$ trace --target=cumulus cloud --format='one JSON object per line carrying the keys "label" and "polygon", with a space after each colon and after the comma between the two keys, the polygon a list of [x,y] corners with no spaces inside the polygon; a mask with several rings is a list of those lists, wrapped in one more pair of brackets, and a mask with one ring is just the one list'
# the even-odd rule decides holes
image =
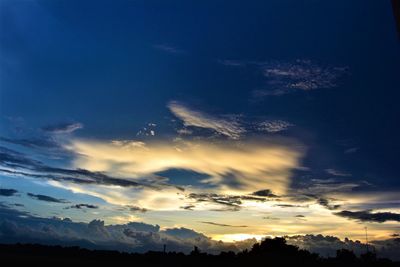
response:
{"label": "cumulus cloud", "polygon": [[71,133],[79,129],[83,128],[83,124],[81,123],[76,122],[72,123],[63,123],[52,125],[46,126],[42,128],[42,130],[48,133],[55,134],[64,134]]}
{"label": "cumulus cloud", "polygon": [[12,242],[31,242],[45,244],[76,245],[87,248],[94,249],[106,249],[130,252],[145,252],[151,250],[162,250],[164,244],[168,250],[188,253],[196,246],[203,251],[214,253],[231,250],[236,251],[240,250],[232,243],[226,243],[215,241],[208,237],[191,229],[183,228],[172,228],[161,230],[159,225],[154,225],[138,222],[131,222],[126,224],[106,225],[102,220],[94,220],[89,223],[76,223],[68,219],[51,218],[51,219],[27,216],[20,217],[21,213],[8,209],[1,208],[0,211],[0,241],[9,243]]}
{"label": "cumulus cloud", "polygon": [[173,114],[178,118],[183,121],[185,126],[191,126],[210,129],[220,134],[228,137],[234,139],[240,138],[242,134],[246,131],[236,120],[230,120],[223,118],[218,117],[198,111],[193,110],[185,106],[180,103],[175,101],[171,101],[168,105],[168,107]]}
{"label": "cumulus cloud", "polygon": [[400,222],[400,214],[396,213],[388,212],[376,212],[374,213],[370,211],[352,211],[344,210],[339,212],[335,213],[336,215],[347,218],[365,222],[375,222],[382,223],[388,221],[395,221]]}

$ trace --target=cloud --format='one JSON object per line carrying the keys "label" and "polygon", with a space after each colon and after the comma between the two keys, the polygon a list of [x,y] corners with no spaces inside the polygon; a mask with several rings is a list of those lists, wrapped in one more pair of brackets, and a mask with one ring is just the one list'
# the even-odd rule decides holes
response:
{"label": "cloud", "polygon": [[234,139],[239,139],[243,133],[247,132],[238,122],[234,120],[230,120],[217,117],[198,111],[193,110],[175,101],[171,101],[168,105],[168,107],[173,114],[178,118],[182,120],[185,126],[191,126],[210,129],[220,134],[228,137]]}
{"label": "cloud", "polygon": [[45,195],[29,193],[27,193],[28,196],[34,199],[47,202],[62,203],[67,203],[69,202],[63,199],[59,199]]}
{"label": "cloud", "polygon": [[55,134],[66,134],[71,133],[79,129],[83,128],[83,124],[81,123],[76,122],[74,123],[63,123],[52,125],[47,126],[42,128],[42,130],[48,133]]}
{"label": "cloud", "polygon": [[350,154],[355,153],[359,150],[359,147],[353,147],[351,148],[347,149],[343,152],[346,154]]}
{"label": "cloud", "polygon": [[265,131],[271,133],[275,133],[287,130],[290,127],[294,126],[294,125],[288,122],[281,120],[267,120],[269,121],[265,121],[258,124],[257,129],[260,131]]}
{"label": "cloud", "polygon": [[400,214],[396,213],[388,212],[379,212],[373,213],[370,211],[352,211],[344,210],[339,212],[335,213],[335,215],[352,219],[365,222],[375,222],[382,223],[388,221],[395,221],[400,222]]}
{"label": "cloud", "polygon": [[128,205],[126,206],[129,210],[130,211],[135,212],[139,212],[144,213],[148,211],[147,209],[132,205]]}
{"label": "cloud", "polygon": [[246,63],[242,61],[238,60],[228,60],[224,59],[226,60],[218,60],[218,64],[219,63],[226,66],[235,67],[240,67],[246,65]]}
{"label": "cloud", "polygon": [[67,210],[68,208],[79,209],[85,208],[92,209],[98,209],[99,207],[95,205],[89,204],[75,204],[77,205],[73,205],[66,208]]}
{"label": "cloud", "polygon": [[72,139],[68,149],[76,152],[77,156],[73,163],[76,167],[83,168],[96,173],[115,173],[129,181],[136,181],[143,177],[148,177],[170,169],[179,169],[192,171],[207,175],[207,179],[202,179],[201,183],[210,185],[219,191],[224,191],[246,193],[253,192],[260,188],[271,188],[277,193],[285,191],[290,181],[292,171],[298,167],[303,154],[303,147],[289,139],[275,138],[265,138],[258,140],[249,140],[238,143],[225,140],[213,142],[206,142],[201,140],[185,141],[153,141],[139,146],[128,143],[116,144],[109,142]]}
{"label": "cloud", "polygon": [[252,193],[252,195],[264,197],[270,197],[274,198],[278,197],[277,195],[273,194],[273,192],[269,189],[263,189],[265,190],[260,190]]}
{"label": "cloud", "polygon": [[7,196],[5,197],[14,196],[17,192],[18,194],[18,191],[14,189],[12,189],[0,188],[0,196]]}
{"label": "cloud", "polygon": [[351,174],[344,172],[334,169],[326,169],[325,171],[329,174],[336,176],[347,177],[351,176]]}
{"label": "cloud", "polygon": [[297,60],[292,63],[279,62],[270,64],[263,65],[263,72],[264,76],[270,79],[270,82],[279,83],[285,87],[288,88],[298,89],[307,91],[315,89],[336,87],[338,78],[346,71],[346,68],[340,67],[331,67],[318,65],[309,60]]}
{"label": "cloud", "polygon": [[218,223],[207,221],[201,221],[201,223],[206,224],[217,226],[224,227],[242,228],[248,227],[249,226],[243,225],[234,225],[224,224]]}
{"label": "cloud", "polygon": [[335,210],[341,207],[342,206],[338,204],[334,205],[330,204],[330,200],[329,200],[325,198],[318,198],[317,203],[326,208],[330,210]]}
{"label": "cloud", "polygon": [[76,246],[92,249],[99,249],[116,250],[128,252],[144,252],[157,250],[161,251],[165,244],[169,251],[174,251],[188,253],[196,246],[203,251],[211,253],[218,253],[221,251],[240,251],[234,244],[215,241],[201,233],[183,227],[160,230],[160,225],[153,225],[140,222],[132,222],[125,224],[106,225],[102,220],[94,220],[88,223],[76,223],[66,218],[65,219],[53,218],[49,219],[31,216],[14,210],[4,208],[0,208],[0,242],[15,243],[20,242],[24,243],[55,244],[59,245]]}
{"label": "cloud", "polygon": [[3,169],[0,168],[0,172],[9,175],[22,176],[60,181],[67,181],[84,184],[92,184],[115,185],[127,187],[137,187],[141,185],[136,182],[109,176],[100,172],[93,172],[83,169],[69,169],[50,167],[39,161],[28,158],[25,154],[0,146],[0,165]]}
{"label": "cloud", "polygon": [[157,49],[168,53],[175,54],[184,54],[185,52],[185,51],[176,47],[170,45],[164,44],[157,44],[152,46]]}
{"label": "cloud", "polygon": [[333,88],[338,86],[338,81],[348,72],[347,67],[342,67],[322,66],[310,60],[300,60],[300,59],[293,62],[274,62],[260,63],[264,77],[267,79],[268,85],[272,88],[268,90],[255,90],[253,93],[253,97],[278,96],[290,93],[296,91],[307,91],[328,88]]}
{"label": "cloud", "polygon": [[58,143],[51,139],[45,138],[41,138],[21,139],[13,139],[4,137],[0,137],[0,141],[22,146],[25,147],[36,149],[58,149],[62,147],[58,144]]}

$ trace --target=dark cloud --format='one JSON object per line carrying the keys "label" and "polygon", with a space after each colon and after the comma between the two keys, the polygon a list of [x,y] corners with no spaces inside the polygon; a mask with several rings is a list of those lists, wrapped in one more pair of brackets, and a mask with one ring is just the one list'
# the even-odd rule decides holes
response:
{"label": "dark cloud", "polygon": [[77,205],[73,205],[69,207],[66,208],[82,209],[83,208],[94,209],[98,209],[99,207],[95,205],[89,204],[75,204]]}
{"label": "dark cloud", "polygon": [[184,205],[186,206],[182,206],[179,208],[186,210],[193,210],[194,207],[195,209],[195,205]]}
{"label": "dark cloud", "polygon": [[388,212],[381,212],[371,213],[373,212],[367,210],[365,211],[351,211],[346,210],[335,213],[335,214],[342,217],[346,217],[347,218],[365,222],[365,221],[382,223],[388,221],[395,221],[400,222],[400,214],[396,213]]}
{"label": "dark cloud", "polygon": [[22,139],[13,139],[4,137],[0,137],[0,141],[6,142],[12,144],[35,149],[55,149],[55,148],[59,149],[61,148],[59,144],[50,138],[42,138]]}
{"label": "dark cloud", "polygon": [[194,199],[199,202],[212,202],[223,205],[239,207],[242,203],[241,198],[240,196],[236,196],[222,195],[211,193],[190,193],[188,197],[192,199]]}
{"label": "dark cloud", "polygon": [[68,181],[76,183],[91,184],[116,185],[124,187],[132,187],[143,186],[154,187],[150,185],[140,184],[136,182],[125,179],[123,179],[112,177],[100,172],[93,172],[83,169],[67,169],[48,166],[39,161],[30,159],[21,153],[4,147],[0,147],[0,165],[14,170],[0,169],[1,172],[11,175],[16,175],[60,181]]}
{"label": "dark cloud", "polygon": [[48,133],[56,134],[60,134],[71,133],[75,131],[76,130],[83,128],[83,124],[82,123],[78,123],[74,122],[76,123],[62,123],[54,125],[50,125],[42,128],[42,130]]}
{"label": "dark cloud", "polygon": [[263,189],[265,190],[260,190],[252,193],[252,195],[264,197],[269,197],[274,198],[278,197],[277,195],[273,194],[271,190],[269,189]]}
{"label": "dark cloud", "polygon": [[218,226],[225,227],[243,228],[247,227],[249,226],[243,225],[234,225],[224,224],[218,223],[207,221],[201,221],[201,223],[206,224]]}
{"label": "dark cloud", "polygon": [[337,204],[335,205],[330,204],[330,200],[329,200],[325,198],[319,198],[317,201],[317,203],[326,208],[330,210],[335,210],[341,207],[342,206]]}
{"label": "dark cloud", "polygon": [[15,195],[17,192],[18,194],[18,191],[14,189],[12,189],[0,188],[0,196],[5,196],[7,197]]}
{"label": "dark cloud", "polygon": [[139,212],[144,213],[148,211],[147,209],[132,205],[128,205],[126,206],[129,210],[130,211],[135,212]]}
{"label": "dark cloud", "polygon": [[47,202],[62,203],[69,203],[69,202],[63,199],[58,199],[50,196],[44,195],[39,194],[27,193],[28,196],[34,199]]}
{"label": "dark cloud", "polygon": [[298,215],[294,216],[297,218],[305,218],[306,216],[300,214]]}
{"label": "dark cloud", "polygon": [[191,199],[195,199],[198,202],[208,202],[215,203],[226,206],[228,206],[222,209],[213,210],[216,211],[235,211],[239,210],[242,203],[242,201],[246,200],[251,201],[259,201],[263,202],[266,201],[265,197],[261,197],[254,195],[226,195],[211,193],[192,193],[187,196],[187,197]]}

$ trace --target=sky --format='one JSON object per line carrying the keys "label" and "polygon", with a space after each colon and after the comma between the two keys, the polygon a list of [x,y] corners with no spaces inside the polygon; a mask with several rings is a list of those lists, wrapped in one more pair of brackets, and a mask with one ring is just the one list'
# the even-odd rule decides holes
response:
{"label": "sky", "polygon": [[[67,1],[1,0],[0,6],[0,239],[4,242],[37,240],[56,243],[85,242],[122,250],[136,246],[138,250],[153,249],[164,241],[177,250],[188,249],[201,240],[209,251],[217,251],[226,245],[241,248],[266,236],[289,236],[291,240],[321,249],[325,236],[335,236],[330,241],[354,247],[363,245],[350,240],[365,242],[365,226],[369,239],[377,245],[396,240],[400,233],[400,182],[398,177],[400,60],[399,37],[390,1],[341,0],[335,1],[310,0],[224,1]],[[142,232],[152,233],[151,241]]]}

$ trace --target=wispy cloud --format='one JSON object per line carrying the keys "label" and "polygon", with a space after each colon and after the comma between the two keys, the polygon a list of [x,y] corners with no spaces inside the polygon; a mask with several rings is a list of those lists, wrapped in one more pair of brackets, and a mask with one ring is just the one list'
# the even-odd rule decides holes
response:
{"label": "wispy cloud", "polygon": [[181,54],[185,53],[185,51],[174,46],[169,45],[165,44],[156,44],[152,46],[157,49],[168,53],[175,54]]}
{"label": "wispy cloud", "polygon": [[55,134],[64,134],[71,133],[79,129],[83,128],[83,124],[81,123],[76,122],[72,123],[62,123],[53,125],[49,125],[42,128],[42,130],[48,133]]}
{"label": "wispy cloud", "polygon": [[218,59],[218,63],[219,63],[226,66],[237,67],[245,66],[246,64],[245,62],[238,60],[231,60],[227,59],[221,60],[223,59],[219,60]]}
{"label": "wispy cloud", "polygon": [[237,225],[223,224],[214,222],[206,221],[201,221],[201,223],[206,224],[217,226],[224,227],[242,228],[248,227],[249,226],[243,225]]}
{"label": "wispy cloud", "polygon": [[264,121],[258,124],[257,129],[260,131],[265,131],[271,133],[275,133],[287,130],[290,127],[294,126],[294,125],[286,121],[280,120],[266,120],[268,121]]}
{"label": "wispy cloud", "polygon": [[307,91],[319,89],[324,89],[337,87],[340,79],[348,72],[347,67],[335,67],[318,64],[310,60],[296,60],[293,62],[284,62],[280,61],[274,62],[258,63],[261,67],[263,75],[267,80],[267,83],[270,89],[262,90],[255,90],[253,93],[255,97],[278,96],[290,93],[296,91]]}
{"label": "wispy cloud", "polygon": [[228,137],[234,139],[240,138],[242,134],[246,132],[245,128],[240,125],[236,120],[229,120],[224,118],[218,117],[188,108],[188,107],[180,103],[175,101],[171,101],[167,106],[174,115],[181,120],[182,120],[185,126],[191,126],[203,128],[211,129],[220,134]]}
{"label": "wispy cloud", "polygon": [[330,168],[331,169],[327,169],[325,170],[327,173],[332,175],[335,176],[347,177],[352,176],[350,173],[348,173],[338,170]]}
{"label": "wispy cloud", "polygon": [[28,196],[34,199],[47,202],[62,203],[67,203],[69,202],[63,199],[58,199],[50,196],[39,194],[27,193]]}

